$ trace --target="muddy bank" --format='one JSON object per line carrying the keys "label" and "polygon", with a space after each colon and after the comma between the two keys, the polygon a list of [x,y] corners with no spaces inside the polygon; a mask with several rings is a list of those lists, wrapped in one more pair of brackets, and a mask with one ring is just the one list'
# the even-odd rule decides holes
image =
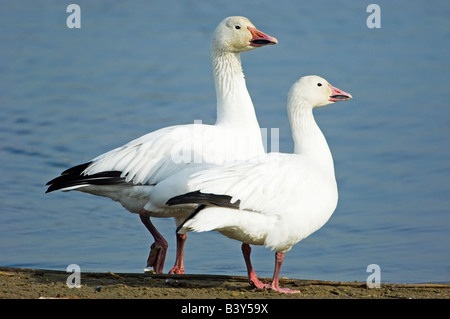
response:
{"label": "muddy bank", "polygon": [[[42,299],[46,298],[75,299],[356,299],[378,298],[389,299],[450,299],[450,285],[432,284],[381,284],[381,288],[373,288],[369,289],[365,283],[351,282],[334,282],[310,280],[282,279],[279,283],[284,287],[300,290],[299,294],[281,294],[276,292],[251,288],[245,277],[235,276],[191,275],[166,275],[127,273],[81,273],[81,288],[69,288],[66,283],[70,273],[62,271],[13,268],[0,268],[0,299]],[[269,278],[261,281],[270,282]]]}

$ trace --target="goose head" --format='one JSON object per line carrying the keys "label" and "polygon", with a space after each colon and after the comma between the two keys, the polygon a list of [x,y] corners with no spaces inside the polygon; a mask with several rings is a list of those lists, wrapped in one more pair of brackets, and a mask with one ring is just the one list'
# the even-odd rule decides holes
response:
{"label": "goose head", "polygon": [[277,39],[258,30],[247,18],[240,16],[233,16],[223,19],[215,30],[212,41],[212,45],[214,50],[236,53],[245,52],[249,51],[255,48],[278,43]]}
{"label": "goose head", "polygon": [[[337,88],[328,83],[328,81],[321,77],[314,75],[306,76],[299,79],[290,89],[289,96],[290,105],[296,105],[301,104],[310,106],[311,108],[324,106],[339,101],[343,101],[351,99],[352,95]],[[301,101],[304,103],[299,103]]]}

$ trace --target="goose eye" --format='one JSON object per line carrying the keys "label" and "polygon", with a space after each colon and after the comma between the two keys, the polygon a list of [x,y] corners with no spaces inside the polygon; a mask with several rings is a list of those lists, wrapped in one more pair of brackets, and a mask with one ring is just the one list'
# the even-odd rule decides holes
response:
{"label": "goose eye", "polygon": [[238,25],[237,26],[236,24],[235,29],[239,29],[238,30],[242,28]]}
{"label": "goose eye", "polygon": [[317,83],[317,86],[320,86],[318,87],[322,86],[322,83]]}

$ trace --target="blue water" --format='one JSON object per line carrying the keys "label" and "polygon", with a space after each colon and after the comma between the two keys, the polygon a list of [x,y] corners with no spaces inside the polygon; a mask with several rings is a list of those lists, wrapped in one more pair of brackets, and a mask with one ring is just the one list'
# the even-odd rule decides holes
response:
{"label": "blue water", "polygon": [[[329,222],[320,230],[295,246],[286,256],[281,276],[310,279],[366,281],[368,264],[380,265],[382,282],[450,282],[450,109],[449,105],[450,45],[450,3],[445,1],[377,1],[381,9],[381,29],[369,29],[366,24],[368,1],[277,1],[174,1],[73,1],[81,6],[81,29],[68,29],[66,23],[68,1],[1,1],[0,9],[0,174],[0,266],[41,268],[65,270],[68,264],[76,263],[85,271],[142,272],[151,241],[138,216],[125,211],[120,205],[110,200],[76,192],[45,194],[45,183],[67,168],[83,162],[139,136],[162,127],[201,120],[213,124],[215,117],[215,96],[210,63],[210,36],[217,23],[229,15],[246,15],[259,29],[278,38],[280,44],[242,54],[244,69],[261,127],[280,129],[280,151],[291,152],[293,146],[285,109],[286,94],[291,84],[302,75],[318,74],[352,95],[355,99],[316,110],[316,118],[327,138],[334,157],[340,196],[338,207]],[[239,243],[215,233],[191,234],[186,245],[186,272],[192,273],[246,275]],[[263,247],[253,247],[253,263],[259,276],[271,277],[275,260],[272,252]],[[165,272],[172,266],[175,252],[174,221],[159,219],[154,221],[170,243]]]}

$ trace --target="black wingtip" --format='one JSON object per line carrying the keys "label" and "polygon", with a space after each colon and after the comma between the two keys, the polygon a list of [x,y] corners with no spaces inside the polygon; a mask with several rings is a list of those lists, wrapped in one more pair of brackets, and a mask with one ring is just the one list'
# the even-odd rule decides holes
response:
{"label": "black wingtip", "polygon": [[239,209],[240,199],[233,203],[231,201],[233,197],[226,195],[220,195],[203,193],[199,191],[196,191],[176,196],[168,200],[165,204],[170,206],[184,204],[199,204],[195,209],[176,229],[176,234],[183,227],[186,222],[192,218],[199,212],[208,206],[215,206],[228,208]]}
{"label": "black wingtip", "polygon": [[201,193],[198,191],[196,192],[188,193],[181,195],[176,196],[169,199],[166,203],[166,205],[171,206],[183,204],[195,203],[199,200],[196,199],[199,197],[195,196],[190,196],[197,193]]}
{"label": "black wingtip", "polygon": [[89,162],[74,166],[62,172],[61,175],[51,180],[46,183],[46,186],[49,186],[46,191],[45,193],[48,193],[65,187],[64,184],[69,182],[67,181],[72,180],[73,180],[77,177],[81,176],[82,172],[93,162]]}
{"label": "black wingtip", "polygon": [[238,199],[235,203],[231,203],[232,197],[227,195],[223,195],[211,194],[203,193],[199,191],[195,191],[185,194],[176,196],[168,200],[166,204],[170,206],[184,204],[200,204],[231,208],[239,208],[240,201]]}
{"label": "black wingtip", "polygon": [[182,227],[183,227],[186,222],[195,216],[195,215],[206,207],[207,206],[203,204],[199,204],[190,215],[177,227],[176,232],[177,234]]}
{"label": "black wingtip", "polygon": [[45,193],[47,193],[69,187],[85,185],[114,185],[118,184],[125,183],[125,178],[121,176],[121,172],[117,171],[107,171],[98,173],[91,175],[84,175],[83,173],[87,167],[92,163],[88,162],[68,169],[61,173],[61,175],[49,181],[46,185],[49,186]]}

